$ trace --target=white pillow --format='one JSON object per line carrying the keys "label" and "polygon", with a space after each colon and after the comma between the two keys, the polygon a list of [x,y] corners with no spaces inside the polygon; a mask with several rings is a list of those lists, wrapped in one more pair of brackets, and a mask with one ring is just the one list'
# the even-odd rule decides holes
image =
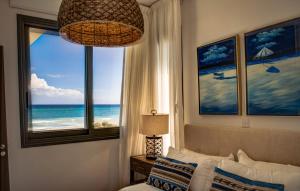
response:
{"label": "white pillow", "polygon": [[222,160],[218,165],[218,167],[224,170],[243,177],[253,180],[272,183],[283,184],[285,188],[285,191],[299,191],[300,189],[300,173],[294,173],[278,171],[268,170],[261,170],[254,167],[245,165],[243,164],[228,160]]}
{"label": "white pillow", "polygon": [[206,158],[212,159],[218,161],[225,160],[223,159],[233,160],[234,162],[234,156],[231,152],[228,157],[217,156],[213,156],[199,153],[186,149],[184,149],[182,150],[183,154],[190,156],[196,157],[199,158],[203,158],[208,159]]}
{"label": "white pillow", "polygon": [[[241,150],[238,151],[239,166],[237,167],[237,164],[232,164],[231,161],[222,161],[219,165],[225,168],[229,168],[240,176],[244,176],[251,179],[273,183],[277,183],[284,184],[286,191],[300,191],[300,168],[295,166],[264,162],[260,161],[255,161],[248,157],[246,153]],[[239,169],[238,171],[233,169],[232,166]],[[243,174],[238,174],[246,171],[249,173]]]}
{"label": "white pillow", "polygon": [[188,162],[197,163],[198,165],[193,175],[191,182],[190,189],[193,191],[209,191],[211,186],[212,181],[214,176],[214,170],[215,168],[222,159],[230,159],[234,156],[225,157],[211,156],[203,154],[198,153],[184,149],[185,150],[177,150],[171,147],[169,147],[169,151],[167,155],[167,157],[185,162]]}
{"label": "white pillow", "polygon": [[300,167],[292,166],[293,165],[288,165],[273,163],[258,161],[256,161],[250,158],[249,157],[244,151],[240,149],[237,154],[239,163],[247,165],[255,168],[259,170],[272,171],[278,171],[290,173],[300,173]]}
{"label": "white pillow", "polygon": [[261,171],[256,169],[256,168],[245,165],[234,161],[228,160],[223,160],[218,164],[218,168],[222,169],[226,171],[249,179],[259,181],[268,182],[272,183],[272,173],[271,173],[268,171]]}

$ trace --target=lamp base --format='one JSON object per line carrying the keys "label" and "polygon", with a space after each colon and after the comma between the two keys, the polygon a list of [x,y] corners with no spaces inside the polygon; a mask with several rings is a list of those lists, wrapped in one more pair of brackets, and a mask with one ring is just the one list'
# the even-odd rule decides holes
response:
{"label": "lamp base", "polygon": [[153,137],[146,136],[146,158],[152,160],[156,160],[158,156],[159,157],[163,155],[162,154],[163,138],[160,136],[151,136]]}

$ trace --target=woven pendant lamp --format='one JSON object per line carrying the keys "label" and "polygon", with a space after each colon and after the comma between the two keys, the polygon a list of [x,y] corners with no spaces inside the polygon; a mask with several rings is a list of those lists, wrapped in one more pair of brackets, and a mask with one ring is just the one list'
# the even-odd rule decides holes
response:
{"label": "woven pendant lamp", "polygon": [[58,16],[59,34],[65,39],[71,42],[89,46],[111,47],[122,46],[127,46],[139,40],[142,36],[144,32],[144,22],[142,13],[136,0],[63,0],[60,7]]}

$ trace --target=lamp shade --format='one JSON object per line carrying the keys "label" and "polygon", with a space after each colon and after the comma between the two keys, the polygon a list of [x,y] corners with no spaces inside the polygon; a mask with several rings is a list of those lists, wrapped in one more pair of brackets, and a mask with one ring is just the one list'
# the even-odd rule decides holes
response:
{"label": "lamp shade", "polygon": [[58,24],[60,35],[65,39],[71,42],[89,46],[111,47],[120,46],[125,46],[133,43],[139,40],[142,36],[144,32],[144,20],[138,3],[134,0],[63,0],[60,7],[58,15]]}
{"label": "lamp shade", "polygon": [[142,115],[142,125],[140,129],[140,133],[144,135],[150,135],[148,136],[157,135],[168,134],[169,130],[169,115],[165,114],[156,114],[154,115],[150,114],[148,115]]}

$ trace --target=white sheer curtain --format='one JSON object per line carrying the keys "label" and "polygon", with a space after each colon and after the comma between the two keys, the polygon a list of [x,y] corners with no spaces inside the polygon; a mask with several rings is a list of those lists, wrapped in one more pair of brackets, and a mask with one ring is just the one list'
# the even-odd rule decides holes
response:
{"label": "white sheer curtain", "polygon": [[160,0],[149,9],[142,7],[145,23],[145,34],[140,44],[126,48],[124,69],[123,80],[122,107],[120,127],[120,156],[119,167],[120,187],[128,185],[129,181],[129,160],[130,156],[145,153],[144,135],[139,134],[140,120],[141,113],[147,113],[152,109],[156,109],[162,113],[169,113],[170,117],[170,134],[164,136],[164,150],[166,154],[168,146],[180,147],[183,125],[182,88],[182,70],[181,47],[181,17],[180,0]]}
{"label": "white sheer curtain", "polygon": [[120,145],[119,172],[120,188],[129,184],[129,172],[130,168],[129,163],[130,156],[141,154],[143,154],[145,149],[144,142],[144,136],[139,133],[140,119],[141,113],[147,112],[151,106],[151,100],[149,74],[149,60],[150,56],[149,54],[150,50],[149,39],[149,19],[150,9],[142,6],[141,9],[144,16],[145,28],[144,36],[139,44],[126,48],[125,53],[125,59],[123,73],[122,99],[121,103],[122,107],[120,125]]}
{"label": "white sheer curtain", "polygon": [[150,31],[151,53],[150,61],[153,65],[151,68],[151,77],[154,82],[153,86],[154,107],[158,109],[159,112],[169,113],[170,117],[170,131],[169,135],[164,136],[164,149],[165,153],[170,145],[174,147],[179,148],[183,146],[183,114],[182,91],[182,63],[181,40],[181,4],[180,0],[161,0],[151,7]]}

